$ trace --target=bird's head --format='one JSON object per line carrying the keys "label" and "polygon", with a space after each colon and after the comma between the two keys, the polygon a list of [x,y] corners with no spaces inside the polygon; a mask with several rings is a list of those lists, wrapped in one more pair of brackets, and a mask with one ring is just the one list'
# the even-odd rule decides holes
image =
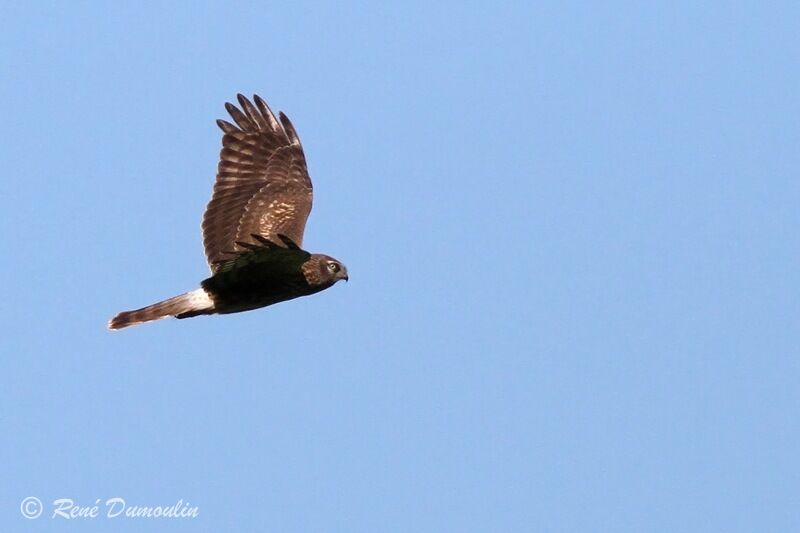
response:
{"label": "bird's head", "polygon": [[327,255],[321,254],[313,254],[309,260],[304,264],[303,269],[305,275],[308,281],[311,285],[332,285],[338,281],[343,280],[347,281],[349,279],[347,269],[340,261]]}

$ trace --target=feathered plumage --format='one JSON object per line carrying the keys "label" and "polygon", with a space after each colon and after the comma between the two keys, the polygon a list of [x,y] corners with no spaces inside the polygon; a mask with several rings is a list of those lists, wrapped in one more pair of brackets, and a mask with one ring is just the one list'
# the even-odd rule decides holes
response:
{"label": "feathered plumage", "polygon": [[235,124],[222,120],[217,121],[223,135],[216,183],[202,222],[204,247],[212,276],[202,282],[201,288],[138,310],[120,313],[109,322],[109,328],[116,329],[169,316],[184,318],[205,314],[230,313],[253,309],[321,291],[342,279],[348,280],[347,267],[325,254],[312,254],[301,249],[306,221],[312,208],[313,190],[300,140],[288,117],[281,112],[277,118],[259,96],[254,96],[255,105],[241,94],[237,96],[241,109],[227,102],[225,106]]}

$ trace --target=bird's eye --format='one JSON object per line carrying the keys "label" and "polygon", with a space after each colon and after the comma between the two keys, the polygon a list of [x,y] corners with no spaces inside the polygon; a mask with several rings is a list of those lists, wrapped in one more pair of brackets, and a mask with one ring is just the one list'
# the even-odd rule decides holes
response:
{"label": "bird's eye", "polygon": [[338,264],[333,262],[329,263],[328,264],[328,268],[331,272],[335,273],[339,271],[340,268]]}

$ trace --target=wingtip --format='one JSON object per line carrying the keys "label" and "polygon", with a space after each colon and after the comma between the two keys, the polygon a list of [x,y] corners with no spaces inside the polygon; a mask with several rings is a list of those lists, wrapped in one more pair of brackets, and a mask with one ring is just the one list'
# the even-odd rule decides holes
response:
{"label": "wingtip", "polygon": [[288,139],[293,143],[299,146],[301,143],[298,135],[293,125],[287,115],[281,111],[279,114],[279,118]]}
{"label": "wingtip", "polygon": [[229,133],[234,132],[240,130],[231,123],[225,120],[221,119],[216,119],[216,123],[221,130],[225,133]]}
{"label": "wingtip", "polygon": [[266,120],[270,129],[274,131],[278,131],[281,126],[274,114],[265,100],[258,95],[254,93],[254,101],[257,108],[261,114]]}

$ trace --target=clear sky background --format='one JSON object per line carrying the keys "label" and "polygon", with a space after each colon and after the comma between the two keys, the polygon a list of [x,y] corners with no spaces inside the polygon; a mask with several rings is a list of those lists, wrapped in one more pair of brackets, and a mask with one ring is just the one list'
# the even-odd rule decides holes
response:
{"label": "clear sky background", "polygon": [[[797,2],[566,2],[242,3],[6,3],[0,7],[0,200],[2,298],[0,302],[0,531],[534,532],[555,531],[800,531],[800,284],[799,280],[800,12]],[[311,297],[244,314],[155,323],[114,333],[105,329],[110,316],[194,288],[207,274],[198,226],[213,183],[221,135],[214,122],[237,93],[258,94],[291,117],[303,141],[317,194],[304,245],[342,259],[352,280]],[[53,499],[71,498],[83,506],[118,495],[132,505],[171,505],[181,498],[200,508],[195,520],[50,520]],[[19,504],[26,495],[44,500],[46,513],[34,522],[21,517]]]}

